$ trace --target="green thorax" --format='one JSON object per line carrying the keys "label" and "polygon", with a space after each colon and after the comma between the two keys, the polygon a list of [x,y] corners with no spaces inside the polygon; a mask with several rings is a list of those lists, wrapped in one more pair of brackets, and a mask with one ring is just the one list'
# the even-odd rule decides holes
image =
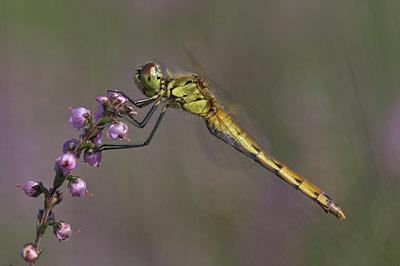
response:
{"label": "green thorax", "polygon": [[208,99],[206,99],[199,89],[196,76],[192,74],[185,74],[176,76],[168,82],[167,88],[170,92],[172,107],[180,107],[184,110],[191,113],[202,116],[206,115],[208,113],[210,106]]}

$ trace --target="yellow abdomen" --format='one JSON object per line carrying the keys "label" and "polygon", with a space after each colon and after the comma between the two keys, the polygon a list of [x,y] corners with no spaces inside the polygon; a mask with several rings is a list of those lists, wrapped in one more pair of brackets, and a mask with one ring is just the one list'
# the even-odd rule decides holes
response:
{"label": "yellow abdomen", "polygon": [[340,219],[345,219],[345,216],[340,207],[326,194],[319,188],[307,180],[290,169],[278,160],[272,158],[261,149],[250,136],[233,121],[232,117],[220,108],[215,107],[210,109],[208,113],[204,117],[207,126],[211,133],[228,144],[241,152],[261,165],[269,171],[273,173],[289,184],[299,190],[310,198],[317,202],[325,211],[333,214]]}

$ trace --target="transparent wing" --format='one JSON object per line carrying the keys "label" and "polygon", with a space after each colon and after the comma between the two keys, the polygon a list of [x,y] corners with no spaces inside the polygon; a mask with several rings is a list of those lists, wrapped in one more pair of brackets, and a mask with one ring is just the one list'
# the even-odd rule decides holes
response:
{"label": "transparent wing", "polygon": [[[207,136],[204,132],[210,133],[208,130],[198,130],[198,135],[203,147],[213,161],[220,165],[232,168],[248,168],[252,165],[251,161],[229,145],[227,145],[220,140],[214,137]],[[259,147],[263,150],[265,154],[268,154],[267,149],[270,146],[267,138],[265,134],[261,134],[262,130],[260,130],[258,124],[252,121],[255,121],[251,115],[242,108],[235,107],[236,112],[234,113],[227,110],[226,106],[215,100],[217,107],[224,110],[224,111],[241,129],[243,131],[256,142]],[[235,135],[231,126],[227,124],[227,120],[221,117],[214,121],[214,125],[223,133],[228,136]],[[216,110],[215,111],[216,116],[219,117]]]}
{"label": "transparent wing", "polygon": [[254,164],[253,162],[238,152],[232,147],[223,142],[219,139],[213,136],[209,131],[204,123],[198,123],[197,126],[196,133],[202,148],[202,149],[211,163],[225,168],[232,169],[243,170],[251,168]]}
{"label": "transparent wing", "polygon": [[207,74],[206,68],[202,67],[205,65],[201,62],[200,58],[192,45],[191,45],[187,43],[185,45],[185,49],[188,56],[193,67],[194,71],[201,79],[205,80],[208,85],[209,89],[210,93],[221,101],[225,103],[230,103],[231,101],[231,95],[228,91],[223,89],[215,80],[208,75]]}

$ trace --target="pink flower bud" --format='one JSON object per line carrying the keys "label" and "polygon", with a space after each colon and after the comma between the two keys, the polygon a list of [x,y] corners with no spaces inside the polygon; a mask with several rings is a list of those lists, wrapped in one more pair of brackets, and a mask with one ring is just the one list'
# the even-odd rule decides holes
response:
{"label": "pink flower bud", "polygon": [[126,98],[120,95],[118,95],[113,102],[113,104],[122,104],[128,101]]}
{"label": "pink flower bud", "polygon": [[92,166],[99,167],[99,164],[101,160],[102,154],[101,156],[101,152],[96,152],[92,153],[86,152],[84,154],[84,162],[85,162]]}
{"label": "pink flower bud", "polygon": [[69,224],[61,222],[57,228],[56,231],[56,236],[60,241],[62,240],[66,241],[72,234],[72,232]]}
{"label": "pink flower bud", "polygon": [[71,182],[70,185],[70,191],[73,197],[78,197],[82,196],[86,194],[89,194],[86,188],[86,182],[79,178],[76,178],[76,181],[78,182]]}
{"label": "pink flower bud", "polygon": [[39,254],[38,253],[31,244],[26,244],[23,248],[21,253],[21,257],[26,261],[24,262],[33,263],[37,259]]}
{"label": "pink flower bud", "polygon": [[72,169],[73,170],[76,166],[76,157],[72,154],[68,152],[64,154],[57,159],[58,166],[63,170],[64,175],[68,175]]}
{"label": "pink flower bud", "polygon": [[90,115],[90,111],[85,108],[81,107],[79,107],[75,109],[72,109],[70,106],[69,110],[72,112],[72,116],[71,116],[69,121],[73,124],[74,127],[79,129],[83,127],[86,123],[88,120]]}
{"label": "pink flower bud", "polygon": [[127,114],[133,116],[137,115],[137,113],[132,106],[128,105],[125,105],[124,107]]}
{"label": "pink flower bud", "polygon": [[99,96],[95,98],[97,102],[98,101],[100,103],[105,104],[109,104],[110,102],[108,98],[104,96]]}
{"label": "pink flower bud", "polygon": [[35,195],[38,191],[38,190],[33,187],[39,185],[37,182],[33,181],[28,181],[22,188],[26,195],[28,195],[30,197],[34,197]]}
{"label": "pink flower bud", "polygon": [[71,139],[64,143],[63,148],[63,153],[65,153],[69,151],[73,151],[76,147],[77,143],[78,145],[78,140],[74,139]]}

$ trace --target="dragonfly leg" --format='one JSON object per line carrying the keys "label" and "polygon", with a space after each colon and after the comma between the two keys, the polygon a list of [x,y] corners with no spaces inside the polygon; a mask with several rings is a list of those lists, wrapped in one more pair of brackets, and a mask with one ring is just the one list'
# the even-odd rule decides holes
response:
{"label": "dragonfly leg", "polygon": [[126,119],[128,122],[135,126],[139,128],[144,128],[147,124],[150,119],[156,110],[159,105],[160,102],[156,102],[151,108],[142,121],[137,121],[133,116],[128,114],[128,115],[130,119]]}
{"label": "dragonfly leg", "polygon": [[160,114],[149,136],[146,140],[146,141],[142,143],[130,144],[104,144],[99,147],[99,151],[110,150],[120,149],[135,148],[142,147],[148,145],[152,139],[155,134],[165,114],[165,112],[166,108],[164,108]]}
{"label": "dragonfly leg", "polygon": [[[128,122],[135,126],[140,128],[144,128],[156,110],[159,104],[160,104],[160,100],[154,104],[146,115],[144,119],[140,122],[133,117],[133,116],[128,114],[129,119],[126,119]],[[146,106],[154,102],[156,100],[153,98],[147,98],[134,101],[125,93],[121,91],[113,90],[108,90],[108,93],[112,92],[116,92],[120,94],[126,98],[133,104],[137,107],[141,108]]]}
{"label": "dragonfly leg", "polygon": [[114,90],[107,90],[108,93],[113,92],[118,93],[125,97],[126,98],[133,104],[137,107],[140,108],[144,107],[152,103],[157,99],[153,98],[148,98],[137,100],[132,100],[127,94],[122,91]]}
{"label": "dragonfly leg", "polygon": [[142,99],[134,101],[133,101],[129,99],[136,107],[141,108],[142,108],[154,102],[156,100],[153,98],[144,98],[146,99]]}

